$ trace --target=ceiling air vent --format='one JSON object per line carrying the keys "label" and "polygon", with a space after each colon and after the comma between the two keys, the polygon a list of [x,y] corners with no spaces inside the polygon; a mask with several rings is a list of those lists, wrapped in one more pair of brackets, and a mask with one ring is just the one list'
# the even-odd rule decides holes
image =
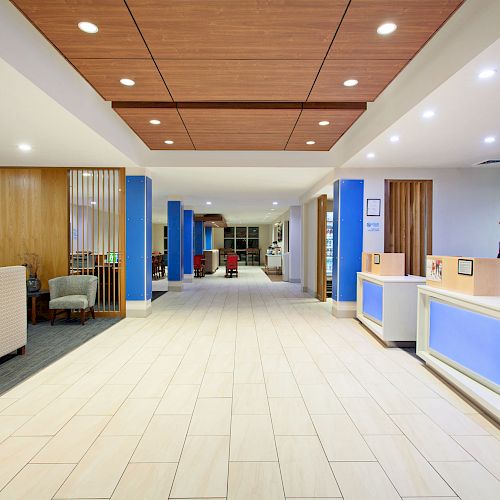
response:
{"label": "ceiling air vent", "polygon": [[477,167],[486,166],[500,166],[500,159],[488,159],[474,164],[473,166],[479,166]]}

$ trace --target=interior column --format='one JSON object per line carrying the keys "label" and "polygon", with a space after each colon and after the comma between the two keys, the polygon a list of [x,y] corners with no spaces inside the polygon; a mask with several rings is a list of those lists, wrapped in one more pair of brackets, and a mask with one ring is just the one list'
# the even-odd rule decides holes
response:
{"label": "interior column", "polygon": [[182,201],[168,201],[167,205],[168,215],[168,287],[169,291],[182,291],[184,278],[183,239],[184,213]]}
{"label": "interior column", "polygon": [[204,248],[204,225],[203,221],[195,221],[194,226],[194,255],[202,255]]}
{"label": "interior column", "polygon": [[296,283],[301,283],[301,265],[302,257],[301,259],[302,245],[302,206],[291,206],[290,211],[288,243],[289,261],[289,282]]}
{"label": "interior column", "polygon": [[188,283],[192,282],[193,278],[193,274],[194,239],[194,214],[193,210],[184,210],[184,232],[183,230],[184,238],[184,250],[183,254],[184,264],[184,282]]}
{"label": "interior column", "polygon": [[213,242],[213,238],[212,240],[213,233],[212,229],[214,229],[210,226],[206,226],[208,227],[205,227],[205,250],[212,250]]}

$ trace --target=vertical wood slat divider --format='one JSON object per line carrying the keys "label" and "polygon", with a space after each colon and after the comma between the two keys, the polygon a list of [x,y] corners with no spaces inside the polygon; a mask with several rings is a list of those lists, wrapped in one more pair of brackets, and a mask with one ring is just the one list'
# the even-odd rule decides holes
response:
{"label": "vertical wood slat divider", "polygon": [[316,295],[319,301],[326,302],[326,220],[327,198],[326,194],[318,197],[317,202],[317,265],[316,288],[317,288]]}
{"label": "vertical wood slat divider", "polygon": [[111,304],[110,297],[112,283],[111,278],[111,266],[109,261],[110,249],[110,225],[111,221],[110,188],[111,179],[110,174],[110,170],[107,171],[108,175],[107,191],[108,197],[107,207],[108,219],[108,223],[107,240],[108,244],[107,249],[108,260],[107,264],[108,286],[108,312],[111,308]]}
{"label": "vertical wood slat divider", "polygon": [[101,172],[99,169],[97,172],[97,275],[98,279],[97,302],[98,307],[97,308],[100,312],[101,308],[101,274],[100,243],[100,186]]}
{"label": "vertical wood slat divider", "polygon": [[118,208],[119,218],[119,250],[120,272],[119,295],[119,301],[121,314],[125,316],[126,310],[126,275],[125,270],[126,256],[125,252],[126,248],[125,200],[126,186],[125,169],[120,169],[119,174],[119,204]]}
{"label": "vertical wood slat divider", "polygon": [[[113,187],[112,191],[113,195],[113,256],[117,256],[116,241],[115,242],[116,236],[116,176],[116,170],[113,170]],[[116,296],[117,278],[118,268],[119,266],[118,259],[113,259],[117,261],[116,263],[113,263],[113,311],[116,311]]]}

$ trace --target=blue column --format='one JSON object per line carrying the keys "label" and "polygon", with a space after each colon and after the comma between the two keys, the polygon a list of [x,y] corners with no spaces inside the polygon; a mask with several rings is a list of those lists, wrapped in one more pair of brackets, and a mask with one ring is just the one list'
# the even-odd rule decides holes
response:
{"label": "blue column", "polygon": [[212,245],[213,247],[212,241],[212,237],[213,233],[212,229],[214,229],[210,226],[206,226],[208,227],[205,227],[205,249],[208,250],[212,250]]}
{"label": "blue column", "polygon": [[333,314],[339,317],[354,317],[356,304],[357,282],[357,272],[361,270],[361,259],[363,247],[363,218],[364,196],[364,180],[347,180],[341,179],[334,182],[333,217],[333,258],[332,281]]}
{"label": "blue column", "polygon": [[203,254],[204,246],[204,232],[203,221],[195,221],[194,226],[194,254],[199,255]]}
{"label": "blue column", "polygon": [[184,210],[184,282],[191,282],[193,277],[193,266],[194,244],[194,214],[193,210]]}
{"label": "blue column", "polygon": [[183,230],[184,216],[183,203],[180,201],[168,201],[167,210],[168,208],[168,281],[169,291],[181,291],[184,277],[183,243]]}
{"label": "blue column", "polygon": [[151,313],[152,278],[152,180],[146,176],[127,176],[126,181],[126,298],[127,317],[145,317]]}

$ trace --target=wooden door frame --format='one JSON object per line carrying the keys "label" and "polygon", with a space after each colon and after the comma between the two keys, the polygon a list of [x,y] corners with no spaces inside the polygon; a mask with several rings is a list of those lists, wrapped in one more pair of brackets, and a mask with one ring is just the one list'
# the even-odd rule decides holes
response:
{"label": "wooden door frame", "polygon": [[326,302],[327,292],[326,267],[326,236],[327,214],[327,195],[323,194],[317,198],[317,254],[316,287],[316,298],[322,302]]}

